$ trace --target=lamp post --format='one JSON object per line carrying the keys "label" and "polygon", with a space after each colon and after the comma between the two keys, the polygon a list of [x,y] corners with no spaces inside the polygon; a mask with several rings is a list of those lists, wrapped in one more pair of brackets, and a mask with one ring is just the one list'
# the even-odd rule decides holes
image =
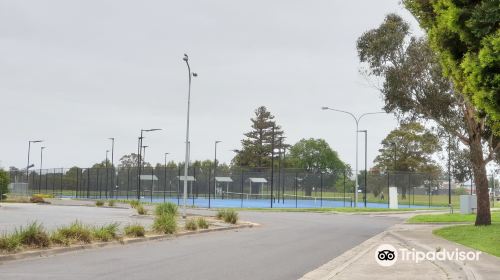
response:
{"label": "lamp post", "polygon": [[42,140],[29,140],[28,153],[28,158],[26,172],[27,183],[29,187],[29,168],[31,167],[30,164],[30,152],[31,144],[34,143],[40,143],[44,141]]}
{"label": "lamp post", "polygon": [[164,154],[164,163],[166,169],[167,166],[167,155],[170,153],[167,152],[165,153]]}
{"label": "lamp post", "polygon": [[355,134],[356,138],[356,146],[355,153],[356,157],[355,162],[355,200],[354,207],[357,207],[358,199],[358,180],[357,176],[358,172],[358,137],[359,123],[362,118],[367,115],[380,114],[384,113],[385,114],[387,112],[372,112],[364,113],[356,117],[353,113],[328,107],[322,107],[322,110],[329,110],[344,113],[349,115],[354,119],[356,126]]}
{"label": "lamp post", "polygon": [[45,146],[41,146],[43,147],[40,147],[40,173],[39,178],[40,176],[38,191],[40,194],[41,190],[41,185],[42,175],[43,159],[43,152],[46,147]]}
{"label": "lamp post", "polygon": [[449,135],[448,140],[448,184],[449,182],[448,189],[448,199],[450,210],[451,208],[451,135]]}
{"label": "lamp post", "polygon": [[[277,139],[279,139],[279,146],[278,153],[279,151],[278,170],[278,204],[280,200],[280,195],[282,182],[281,178],[282,178],[281,174],[282,164],[281,165],[282,160],[281,153],[283,146],[283,139],[287,137],[281,136]],[[281,194],[282,198],[282,199],[284,203],[284,187]]]}
{"label": "lamp post", "polygon": [[[221,141],[216,140],[214,146],[215,146],[214,163],[214,193],[216,190],[216,185],[217,181],[216,178],[217,160],[217,144],[223,142]],[[210,208],[211,190],[209,185],[208,192],[209,199],[208,202],[208,208]]]}
{"label": "lamp post", "polygon": [[185,220],[186,216],[186,212],[187,192],[187,188],[189,157],[189,130],[190,108],[190,102],[191,82],[192,76],[197,78],[197,74],[191,71],[189,63],[189,59],[187,54],[184,54],[183,61],[185,61],[188,69],[188,88],[187,111],[187,118],[186,133],[185,146],[186,144],[185,151],[184,176],[183,195],[183,207],[182,216]]}
{"label": "lamp post", "polygon": [[105,169],[106,167],[106,186],[105,184],[106,188],[105,194],[106,200],[108,197],[108,190],[109,174],[108,170],[109,172],[108,163],[108,156],[109,150],[106,150]]}
{"label": "lamp post", "polygon": [[364,133],[365,135],[365,166],[364,183],[364,206],[366,209],[367,205],[367,130],[359,130],[358,132]]}
{"label": "lamp post", "polygon": [[163,129],[155,128],[153,129],[141,129],[140,137],[138,139],[138,165],[137,163],[138,171],[138,184],[137,195],[137,199],[140,200],[141,178],[140,180],[141,173],[142,159],[141,160],[142,154],[142,141],[144,137],[143,136],[143,132],[146,132],[159,131]]}

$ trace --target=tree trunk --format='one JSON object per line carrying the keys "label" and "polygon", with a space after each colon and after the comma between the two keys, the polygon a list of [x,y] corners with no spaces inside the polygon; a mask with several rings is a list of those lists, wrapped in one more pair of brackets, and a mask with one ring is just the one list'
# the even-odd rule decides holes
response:
{"label": "tree trunk", "polygon": [[488,182],[486,170],[486,164],[483,158],[482,146],[479,139],[475,139],[470,143],[471,153],[471,161],[473,164],[474,181],[476,186],[477,206],[477,213],[476,218],[475,225],[491,225],[490,203],[489,199],[489,195]]}
{"label": "tree trunk", "polygon": [[483,225],[491,225],[491,218],[489,196],[488,182],[486,170],[486,163],[483,153],[483,148],[481,140],[482,132],[482,126],[476,119],[473,107],[466,101],[464,111],[464,116],[466,119],[467,129],[469,137],[469,146],[475,185],[476,185],[477,207],[477,212],[475,224],[476,226]]}

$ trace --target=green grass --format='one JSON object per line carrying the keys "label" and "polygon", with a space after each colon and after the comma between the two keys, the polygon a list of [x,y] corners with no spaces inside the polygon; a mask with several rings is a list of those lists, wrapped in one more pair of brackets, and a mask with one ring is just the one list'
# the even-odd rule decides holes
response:
{"label": "green grass", "polygon": [[110,224],[98,227],[94,227],[92,230],[92,237],[93,239],[106,242],[112,240],[117,239],[117,232],[119,224],[117,223],[112,223]]}
{"label": "green grass", "polygon": [[70,240],[70,242],[76,242],[91,243],[92,241],[92,230],[87,226],[83,224],[78,221],[76,221],[69,225],[70,226],[65,226],[57,229],[56,233],[60,238],[64,238]]}
{"label": "green grass", "polygon": [[49,236],[45,230],[42,225],[36,222],[34,222],[25,227],[21,227],[15,231],[14,235],[18,235],[21,243],[23,245],[35,248],[42,248],[50,246],[50,240]]}
{"label": "green grass", "polygon": [[154,230],[160,233],[168,234],[172,234],[176,232],[177,228],[177,224],[176,217],[172,215],[160,215],[155,218],[153,225],[153,230]]}
{"label": "green grass", "polygon": [[148,212],[147,211],[142,204],[138,204],[135,208],[136,209],[138,214],[141,215],[146,215]]}
{"label": "green grass", "polygon": [[176,204],[170,202],[166,202],[164,203],[158,204],[155,208],[155,215],[159,216],[162,215],[166,214],[171,215],[177,215],[178,211],[178,208]]}
{"label": "green grass", "polygon": [[189,219],[187,219],[185,223],[185,229],[193,231],[196,231],[198,229],[198,225],[195,219],[191,218]]}
{"label": "green grass", "polygon": [[443,208],[402,208],[398,209],[378,208],[363,208],[340,207],[336,208],[243,208],[238,210],[243,211],[258,211],[281,212],[322,212],[320,213],[329,212],[340,212],[352,213],[375,212],[408,212],[420,210],[443,210]]}
{"label": "green grass", "polygon": [[114,207],[116,202],[116,200],[109,200],[108,203],[109,208],[110,207]]}
{"label": "green grass", "polygon": [[496,223],[489,226],[460,225],[433,230],[433,233],[448,240],[494,255],[500,258],[500,224]]}
{"label": "green grass", "polygon": [[205,218],[203,217],[198,217],[196,220],[196,222],[199,228],[202,229],[207,229],[209,228],[209,224]]}
{"label": "green grass", "polygon": [[[429,214],[417,215],[412,217],[407,221],[410,223],[441,223],[456,222],[473,223],[476,218],[476,214],[463,214],[456,213],[452,214]],[[500,222],[500,212],[494,210],[491,214],[492,222]]]}
{"label": "green grass", "polygon": [[16,234],[5,234],[1,236],[0,237],[0,252],[2,251],[13,252],[17,251],[21,246],[21,243],[20,236]]}
{"label": "green grass", "polygon": [[144,237],[145,235],[145,229],[142,225],[138,224],[131,224],[133,225],[129,225],[125,226],[124,231],[125,235],[135,237]]}
{"label": "green grass", "polygon": [[137,206],[141,204],[140,201],[136,200],[132,200],[128,201],[128,202],[132,208],[136,208]]}
{"label": "green grass", "polygon": [[236,224],[238,220],[238,213],[233,209],[220,209],[217,211],[216,218],[219,219],[224,220],[224,222],[234,224]]}

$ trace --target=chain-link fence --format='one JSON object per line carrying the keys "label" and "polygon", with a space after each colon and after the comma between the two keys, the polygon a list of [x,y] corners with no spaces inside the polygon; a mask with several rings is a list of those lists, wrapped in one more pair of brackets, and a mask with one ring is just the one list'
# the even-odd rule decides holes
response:
{"label": "chain-link fence", "polygon": [[[189,167],[186,189],[189,205],[200,207],[249,207],[253,208],[268,207],[306,208],[327,207],[354,207],[357,197],[358,207],[368,207],[387,208],[389,203],[389,187],[397,187],[399,207],[438,207],[447,206],[450,198],[452,205],[458,206],[460,194],[474,193],[474,188],[452,183],[451,196],[448,195],[448,180],[424,173],[406,172],[366,173],[362,172],[358,176],[358,192],[355,194],[355,181],[350,170],[342,170],[326,173],[315,173],[297,169],[227,168],[219,168],[214,172],[213,168]],[[183,200],[184,188],[184,168],[147,167],[140,170],[136,168],[74,168],[68,169],[55,169],[33,170],[28,174],[20,171],[10,171],[10,192],[21,195],[30,195],[39,193],[62,197],[88,199],[117,199],[156,202],[171,201],[181,205]]]}

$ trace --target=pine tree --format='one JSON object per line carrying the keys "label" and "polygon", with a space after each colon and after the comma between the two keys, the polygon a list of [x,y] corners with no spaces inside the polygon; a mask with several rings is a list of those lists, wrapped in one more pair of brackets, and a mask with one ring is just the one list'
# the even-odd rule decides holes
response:
{"label": "pine tree", "polygon": [[[281,128],[274,120],[275,117],[269,112],[265,106],[261,106],[255,110],[255,117],[251,118],[252,126],[251,124],[252,130],[244,134],[246,138],[241,141],[242,148],[233,160],[233,164],[240,166],[251,167],[271,167],[271,161],[273,142],[274,137],[274,146],[275,150],[282,149],[285,145],[284,141],[280,138],[285,134]],[[276,153],[274,157],[278,157]]]}

